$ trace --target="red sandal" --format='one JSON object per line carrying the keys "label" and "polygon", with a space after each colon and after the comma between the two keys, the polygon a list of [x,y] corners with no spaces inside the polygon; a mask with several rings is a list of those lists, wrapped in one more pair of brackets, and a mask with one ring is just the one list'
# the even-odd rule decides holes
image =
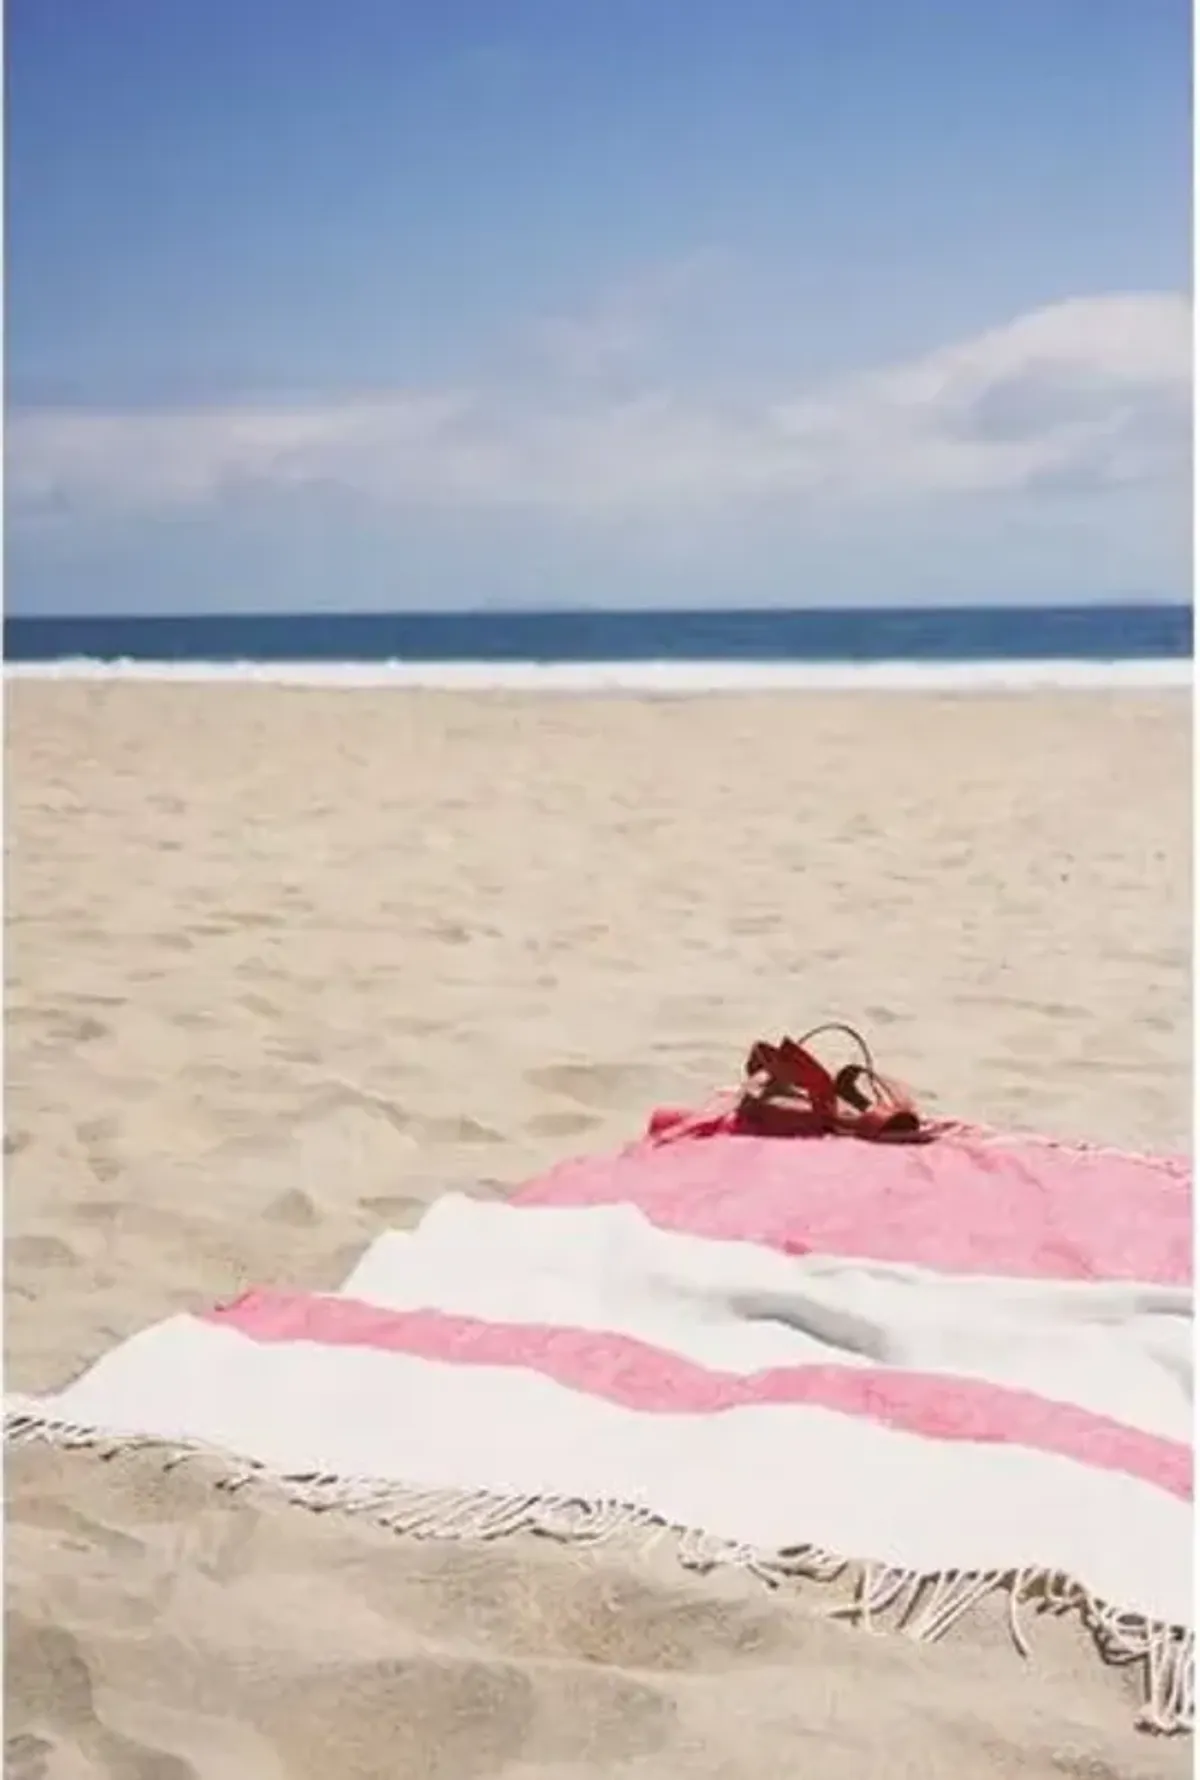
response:
{"label": "red sandal", "polygon": [[745,1065],[745,1077],[735,1114],[736,1128],[762,1136],[821,1136],[830,1133],[836,1112],[836,1091],[827,1071],[803,1049],[786,1038],[777,1046],[761,1040],[752,1047]]}
{"label": "red sandal", "polygon": [[[872,1142],[925,1143],[934,1135],[923,1122],[907,1089],[876,1071],[870,1049],[858,1030],[839,1022],[829,1022],[809,1030],[799,1041],[785,1037],[777,1046],[761,1040],[753,1046],[746,1063],[745,1080],[735,1114],[738,1129],[763,1136],[806,1136],[845,1135]],[[833,1077],[806,1047],[815,1036],[837,1030],[851,1037],[862,1053],[863,1062],[844,1065]]]}

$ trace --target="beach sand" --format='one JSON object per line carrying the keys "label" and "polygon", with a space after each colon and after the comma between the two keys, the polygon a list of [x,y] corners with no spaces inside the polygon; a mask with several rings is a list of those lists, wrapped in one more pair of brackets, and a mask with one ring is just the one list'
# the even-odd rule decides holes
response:
{"label": "beach sand", "polygon": [[[562,1155],[626,1140],[656,1101],[699,1099],[734,1076],[749,1039],[838,1014],[866,1027],[883,1061],[939,1110],[1154,1149],[1190,1142],[1190,703],[1183,694],[960,697],[825,695],[584,699],[216,685],[20,682],[8,688],[7,1349],[10,1388],[51,1389],[148,1321],[258,1282],[329,1288],[381,1229],[409,1223],[447,1186],[498,1194]],[[6,1773],[14,1780],[494,1780],[814,1780],[1184,1776],[1193,1748],[1135,1733],[1136,1681],[1102,1665],[1074,1622],[1031,1620],[1032,1659],[1014,1653],[999,1609],[982,1609],[932,1649],[828,1622],[821,1589],[773,1595],[742,1574],[696,1577],[633,1544],[587,1553],[523,1539],[478,1548],[411,1544],[353,1520],[218,1492],[203,1467],[22,1449],[8,1460]]]}

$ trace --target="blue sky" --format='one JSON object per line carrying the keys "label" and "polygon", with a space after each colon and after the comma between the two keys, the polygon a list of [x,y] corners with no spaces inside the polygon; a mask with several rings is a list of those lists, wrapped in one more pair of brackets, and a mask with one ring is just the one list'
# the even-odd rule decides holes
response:
{"label": "blue sky", "polygon": [[1190,6],[1176,0],[438,0],[8,0],[6,597],[12,611],[131,611],[533,604],[820,603],[1183,595],[1190,585]]}

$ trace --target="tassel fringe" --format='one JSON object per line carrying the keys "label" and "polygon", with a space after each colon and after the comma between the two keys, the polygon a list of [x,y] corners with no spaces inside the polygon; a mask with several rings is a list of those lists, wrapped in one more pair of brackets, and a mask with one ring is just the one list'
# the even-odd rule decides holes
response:
{"label": "tassel fringe", "polygon": [[742,1568],[773,1589],[794,1578],[828,1583],[849,1577],[855,1589],[851,1600],[828,1609],[830,1618],[846,1619],[869,1630],[889,1626],[917,1642],[935,1643],[990,1593],[1005,1593],[1013,1643],[1024,1658],[1031,1653],[1021,1622],[1022,1607],[1041,1613],[1077,1612],[1106,1663],[1140,1666],[1144,1692],[1138,1727],[1159,1735],[1193,1731],[1195,1632],[1115,1609],[1063,1573],[1038,1568],[922,1574],[877,1563],[857,1562],[808,1544],[768,1551],[714,1537],[694,1528],[670,1526],[648,1509],[623,1502],[411,1487],[325,1473],[282,1475],[198,1444],[171,1448],[154,1439],[109,1433],[23,1409],[4,1414],[5,1446],[44,1442],[66,1449],[86,1448],[106,1460],[139,1448],[158,1448],[166,1470],[202,1457],[217,1461],[222,1473],[215,1487],[230,1494],[263,1482],[312,1512],[358,1513],[400,1535],[422,1540],[491,1541],[526,1532],[565,1543],[596,1546],[618,1535],[634,1532],[649,1540],[671,1539],[680,1565],[703,1574],[723,1565]]}

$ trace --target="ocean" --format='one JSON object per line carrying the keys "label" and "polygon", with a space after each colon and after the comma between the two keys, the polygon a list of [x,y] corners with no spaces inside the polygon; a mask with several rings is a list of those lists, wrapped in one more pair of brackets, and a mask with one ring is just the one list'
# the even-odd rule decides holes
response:
{"label": "ocean", "polygon": [[1148,603],[1029,607],[517,611],[5,617],[6,674],[69,677],[242,678],[311,683],[586,689],[625,687],[667,691],[742,686],[1093,686],[1190,684],[1194,629],[1191,606]]}

